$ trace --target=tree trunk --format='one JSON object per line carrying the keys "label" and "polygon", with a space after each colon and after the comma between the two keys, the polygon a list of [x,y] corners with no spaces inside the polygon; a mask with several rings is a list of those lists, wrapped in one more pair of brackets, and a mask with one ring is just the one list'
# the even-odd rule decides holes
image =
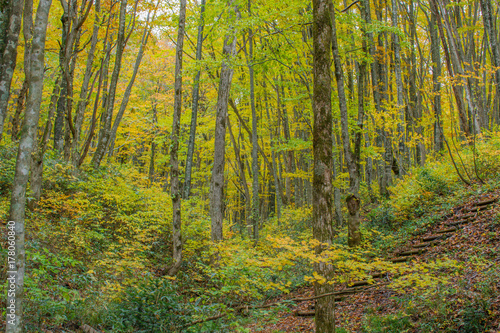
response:
{"label": "tree trunk", "polygon": [[[230,125],[229,117],[227,117],[227,125],[234,150],[236,159],[236,163],[238,164],[238,170],[240,182],[242,187],[244,191],[244,197],[241,197],[245,203],[245,214],[240,214],[240,219],[242,223],[245,227],[248,226],[250,221],[247,221],[247,216],[251,211],[251,206],[250,193],[247,182],[245,172],[244,164],[242,160],[239,147],[236,142],[235,138]],[[251,230],[248,230],[248,235],[250,238],[252,234]]]}
{"label": "tree trunk", "polygon": [[23,84],[16,102],[16,111],[12,120],[11,139],[14,142],[18,140],[19,130],[19,124],[21,115],[25,105],[26,96],[28,91],[28,82],[25,77]]}
{"label": "tree trunk", "polygon": [[43,156],[46,151],[52,127],[52,119],[54,115],[60,90],[60,76],[58,76],[52,92],[46,124],[44,130],[43,135],[38,145],[35,146],[32,158],[30,178],[30,188],[33,198],[28,204],[30,210],[33,210],[36,206],[41,196],[43,176]]}
{"label": "tree trunk", "polygon": [[2,20],[5,24],[6,29],[1,31],[3,39],[2,43],[5,44],[0,48],[3,52],[0,62],[0,141],[2,140],[4,123],[7,114],[8,102],[10,95],[10,90],[12,79],[16,65],[17,59],[17,49],[22,17],[24,1],[20,0],[15,0],[11,1],[6,1],[3,9],[2,7]]}
{"label": "tree trunk", "polygon": [[[446,36],[444,32],[441,16],[440,10],[436,0],[430,0],[431,10],[436,15],[436,19],[440,37],[445,55],[447,69],[450,77],[454,79],[455,75],[451,60],[450,52],[446,40]],[[452,84],[452,87],[457,106],[459,116],[461,124],[466,136],[470,136],[470,131],[467,125],[467,118],[463,100],[461,92],[462,92],[461,88],[457,84]]]}
{"label": "tree trunk", "polygon": [[[217,242],[223,240],[224,195],[225,142],[226,126],[226,120],[228,113],[228,103],[233,71],[230,62],[236,51],[236,32],[234,27],[231,27],[232,32],[225,37],[222,55],[224,59],[221,66],[220,77],[216,110],[217,110],[214,140],[214,159],[210,187],[210,202],[211,224],[211,237],[212,241]],[[230,1],[229,6],[232,6]]]}
{"label": "tree trunk", "polygon": [[434,148],[436,152],[440,152],[444,148],[443,143],[443,131],[441,117],[441,84],[438,79],[441,75],[441,67],[440,44],[437,28],[437,18],[435,13],[431,12],[431,19],[429,23],[430,29],[431,49],[433,80],[433,107],[435,115],[434,130]]}
{"label": "tree trunk", "polygon": [[[360,201],[358,192],[360,184],[359,175],[359,162],[353,154],[351,148],[348,121],[347,104],[344,88],[344,82],[337,40],[335,16],[333,5],[331,9],[332,33],[332,50],[338,94],[339,105],[341,118],[341,129],[345,160],[348,169],[350,181],[349,193],[346,199],[347,206],[349,211],[348,226],[348,245],[352,247],[360,245],[361,239],[361,234],[359,228],[359,215]],[[360,150],[360,146],[361,139],[356,145],[356,150]],[[360,112],[362,122],[363,112]]]}
{"label": "tree trunk", "polygon": [[[184,198],[187,199],[190,194],[191,186],[192,168],[196,134],[197,121],[199,97],[199,90],[201,71],[197,71],[194,81],[194,84],[192,94],[192,110],[190,132],[186,162],[186,166],[184,188]],[[196,50],[196,60],[200,61],[202,57],[203,37],[204,24],[205,0],[201,0],[200,11],[200,23],[198,27],[198,32]]]}
{"label": "tree trunk", "polygon": [[[314,83],[312,104],[314,117],[313,138],[313,153],[314,157],[313,180],[313,218],[312,222],[313,232],[313,237],[322,244],[331,244],[333,239],[332,173],[333,169],[332,138],[332,130],[333,124],[332,119],[330,55],[330,48],[332,37],[332,28],[330,16],[330,10],[331,0],[313,0],[313,77]],[[316,300],[315,313],[316,333],[330,333],[335,331],[334,301],[333,297],[324,297]],[[329,280],[333,278],[333,266],[322,262],[313,264],[314,272]],[[314,287],[315,295],[331,292],[333,288],[331,284],[315,282]],[[320,255],[325,248],[325,245],[317,245],[315,254]]]}
{"label": "tree trunk", "polygon": [[98,40],[99,24],[99,18],[101,11],[100,0],[95,0],[95,18],[91,40],[90,48],[88,54],[85,72],[82,86],[75,116],[75,136],[72,143],[72,162],[74,169],[78,168],[80,155],[78,148],[81,134],[81,130],[84,118],[85,110],[89,102],[90,97],[89,90],[89,86],[92,75],[92,71],[94,62],[95,52]]}
{"label": "tree trunk", "polygon": [[276,213],[278,221],[278,225],[280,225],[281,216],[282,200],[282,194],[280,182],[277,172],[277,167],[275,154],[274,147],[273,126],[271,126],[271,119],[269,111],[269,106],[268,102],[266,85],[264,79],[263,89],[264,87],[264,99],[267,117],[268,121],[270,141],[271,150],[272,168],[272,172],[274,183],[275,194],[276,206]]}
{"label": "tree trunk", "polygon": [[[249,50],[247,55],[246,47],[244,49],[247,60],[247,66],[249,70],[250,97],[250,101],[252,117],[252,173],[253,177],[252,182],[252,206],[251,223],[253,227],[253,237],[255,242],[257,242],[259,233],[259,173],[258,150],[258,137],[257,126],[258,122],[255,104],[254,68],[253,49],[253,33],[251,27],[248,31],[248,36]],[[251,0],[248,0],[248,12],[250,17],[252,16],[251,11]]]}
{"label": "tree trunk", "polygon": [[10,216],[9,229],[8,233],[14,240],[9,237],[9,245],[15,249],[13,255],[9,254],[7,265],[8,270],[7,275],[9,289],[14,289],[14,293],[8,293],[6,302],[9,306],[14,304],[14,314],[10,310],[6,311],[6,333],[23,333],[23,308],[25,261],[25,229],[24,224],[25,220],[26,190],[33,149],[36,143],[36,132],[38,124],[43,88],[45,43],[49,12],[52,0],[40,0],[38,7],[33,32],[30,32],[32,25],[32,3],[27,0],[25,15],[24,34],[26,40],[31,40],[31,47],[25,47],[25,56],[29,57],[28,61],[30,66],[25,68],[25,75],[29,82],[29,90],[23,127],[21,134],[11,197]]}
{"label": "tree trunk", "polygon": [[170,159],[171,171],[171,190],[173,217],[172,223],[173,231],[173,259],[174,263],[168,271],[168,275],[172,276],[176,274],[180,268],[182,261],[182,246],[181,223],[181,201],[182,195],[179,180],[178,150],[179,146],[180,125],[182,106],[182,60],[186,13],[186,0],[180,0],[179,24],[176,48],[175,79],[174,88],[175,93],[174,98],[174,108],[172,128],[171,139]]}
{"label": "tree trunk", "polygon": [[[405,113],[404,104],[403,87],[401,65],[401,50],[399,36],[396,32],[392,34],[394,51],[394,65],[397,96],[397,103],[396,101],[397,113],[399,116],[399,121],[397,125],[397,131],[399,143],[398,147],[399,165],[403,167],[404,163],[405,141],[406,141],[404,123],[405,125]],[[392,26],[397,29],[398,27],[399,4],[399,0],[392,0]]]}
{"label": "tree trunk", "polygon": [[112,156],[113,154],[117,131],[126,109],[137,74],[144,54],[144,48],[148,41],[151,29],[148,25],[150,21],[150,12],[148,12],[146,23],[147,26],[144,29],[139,49],[133,69],[133,73],[125,90],[122,100],[120,104],[120,108],[117,114],[114,122],[111,131],[109,142],[109,149],[108,156]]}
{"label": "tree trunk", "polygon": [[480,0],[483,20],[484,24],[485,31],[488,36],[491,49],[491,64],[495,67],[496,97],[495,109],[493,110],[492,119],[500,119],[500,103],[498,102],[500,99],[500,51],[499,46],[497,40],[496,23],[495,21],[496,17],[493,13],[491,2],[491,0]]}
{"label": "tree trunk", "polygon": [[101,92],[103,89],[103,81],[107,81],[107,75],[109,66],[109,62],[111,50],[111,44],[108,40],[109,34],[110,21],[108,17],[108,26],[106,31],[106,35],[103,42],[103,47],[105,47],[106,51],[99,70],[99,74],[98,85],[96,95],[94,102],[93,112],[91,120],[90,128],[86,139],[82,147],[78,163],[78,167],[82,164],[87,154],[94,135],[97,119],[97,113],[99,106],[100,102],[102,102],[103,108],[105,104],[106,95],[104,90],[103,95],[102,101],[99,99]]}
{"label": "tree trunk", "polygon": [[120,0],[120,7],[119,26],[116,49],[115,62],[108,93],[106,97],[106,101],[105,112],[103,116],[103,124],[99,134],[99,137],[97,147],[91,162],[95,168],[99,167],[104,156],[110,140],[111,132],[111,125],[116,92],[124,49],[126,43],[125,34],[127,0]]}

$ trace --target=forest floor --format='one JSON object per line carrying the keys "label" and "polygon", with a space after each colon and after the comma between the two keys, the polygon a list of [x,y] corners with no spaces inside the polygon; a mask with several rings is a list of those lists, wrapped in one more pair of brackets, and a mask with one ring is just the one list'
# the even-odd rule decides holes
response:
{"label": "forest floor", "polygon": [[[387,258],[394,262],[400,262],[411,267],[430,267],[425,265],[444,258],[455,260],[459,269],[435,267],[438,272],[450,276],[445,285],[428,293],[414,288],[418,281],[411,282],[409,286],[397,289],[390,288],[395,275],[389,274],[381,274],[372,285],[365,281],[358,281],[352,286],[338,286],[334,290],[357,289],[354,294],[344,296],[336,303],[335,310],[337,332],[430,332],[434,331],[477,332],[500,332],[500,286],[498,266],[500,246],[500,225],[496,218],[500,210],[500,190],[487,195],[471,197],[466,203],[455,207],[438,222],[418,231],[407,240],[404,245],[387,253]],[[270,322],[263,321],[250,325],[251,332],[273,333],[282,332],[315,332],[314,300],[297,303],[281,313]],[[313,287],[306,287],[269,301],[274,302],[287,299],[313,297]],[[421,276],[415,276],[419,279],[426,279]]]}

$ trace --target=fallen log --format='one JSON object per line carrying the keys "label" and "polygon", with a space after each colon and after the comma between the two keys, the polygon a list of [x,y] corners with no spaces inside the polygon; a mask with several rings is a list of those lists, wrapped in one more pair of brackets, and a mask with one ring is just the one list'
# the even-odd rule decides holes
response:
{"label": "fallen log", "polygon": [[304,317],[314,317],[315,315],[315,311],[295,311],[294,314],[295,316]]}
{"label": "fallen log", "polygon": [[464,224],[470,223],[470,220],[468,219],[463,219],[465,220],[460,220],[458,221],[445,223],[445,226],[456,226]]}
{"label": "fallen log", "polygon": [[455,227],[451,227],[453,228],[449,228],[436,231],[437,234],[443,234],[452,232],[456,232],[458,229]]}
{"label": "fallen log", "polygon": [[485,206],[479,206],[473,207],[468,209],[469,212],[476,212],[483,211],[489,209],[489,206],[487,205],[483,205]]}
{"label": "fallen log", "polygon": [[433,241],[439,239],[444,239],[452,236],[453,234],[454,233],[451,233],[447,234],[433,235],[422,238],[422,241],[425,242]]}
{"label": "fallen log", "polygon": [[498,197],[495,197],[481,201],[477,202],[476,205],[477,206],[482,206],[491,204],[497,201],[498,199]]}
{"label": "fallen log", "polygon": [[406,256],[402,257],[399,257],[391,259],[390,261],[394,263],[398,263],[410,261],[410,260],[416,258],[413,256]]}
{"label": "fallen log", "polygon": [[412,255],[417,254],[421,254],[427,252],[427,249],[418,249],[414,250],[410,250],[403,252],[395,254],[399,257],[403,257]]}
{"label": "fallen log", "polygon": [[430,247],[438,244],[442,242],[441,241],[440,239],[436,240],[422,243],[418,243],[418,244],[412,246],[413,248],[417,248]]}

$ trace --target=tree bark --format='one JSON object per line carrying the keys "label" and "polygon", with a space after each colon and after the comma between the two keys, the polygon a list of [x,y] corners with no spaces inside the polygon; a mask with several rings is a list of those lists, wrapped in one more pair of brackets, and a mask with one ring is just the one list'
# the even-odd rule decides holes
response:
{"label": "tree bark", "polygon": [[[348,226],[348,245],[352,247],[360,245],[361,240],[361,234],[359,228],[359,210],[360,206],[359,191],[360,182],[359,175],[359,161],[357,161],[351,149],[348,120],[347,103],[344,87],[344,81],[337,39],[335,17],[335,11],[332,4],[331,9],[332,33],[332,50],[338,94],[339,105],[341,118],[341,130],[343,147],[345,159],[349,174],[350,182],[349,193],[346,199],[347,206],[349,211]],[[360,150],[360,146],[361,139],[356,145],[356,150]],[[363,112],[360,112],[362,122]]]}
{"label": "tree bark", "polygon": [[103,116],[103,123],[99,135],[98,144],[91,162],[95,168],[99,167],[104,156],[110,140],[111,132],[111,125],[115,100],[116,91],[120,72],[123,53],[126,44],[125,31],[127,0],[120,0],[120,7],[119,26],[116,49],[115,62],[108,93],[106,99],[105,112]]}
{"label": "tree bark", "polygon": [[52,119],[54,116],[59,95],[60,89],[60,76],[58,76],[53,89],[49,106],[49,110],[46,123],[42,137],[39,142],[35,147],[32,157],[30,177],[30,190],[31,190],[33,199],[27,203],[29,208],[31,211],[36,207],[38,202],[41,197],[43,176],[43,156],[47,149],[49,139],[52,127]]}
{"label": "tree bark", "polygon": [[[252,183],[252,204],[251,223],[253,227],[253,237],[255,242],[257,242],[259,233],[259,173],[258,150],[258,137],[257,126],[258,122],[255,104],[254,66],[253,51],[253,32],[251,28],[248,29],[248,37],[249,49],[247,54],[246,47],[244,50],[246,57],[247,65],[249,72],[250,98],[250,102],[252,117],[252,176],[253,174]],[[252,16],[251,11],[251,0],[248,0],[248,13],[250,17]]]}
{"label": "tree bark", "polygon": [[147,44],[150,34],[150,27],[148,26],[150,21],[150,12],[148,12],[146,23],[146,27],[144,28],[138,53],[135,62],[132,75],[126,88],[121,102],[120,107],[112,127],[109,142],[109,149],[108,156],[112,156],[113,154],[117,131],[126,109],[131,93],[144,53],[144,48]]}
{"label": "tree bark", "polygon": [[[13,1],[5,1],[5,5],[2,11],[2,19],[5,24],[5,30],[1,32],[3,37],[2,56],[0,62],[0,141],[2,140],[4,123],[7,114],[8,102],[10,95],[10,90],[12,79],[16,65],[17,59],[17,49],[21,25],[24,1],[20,0],[15,0]],[[6,31],[6,35],[2,34]]]}
{"label": "tree bark", "polygon": [[9,287],[12,283],[15,287],[14,295],[7,294],[7,304],[15,304],[15,316],[7,311],[6,322],[6,333],[21,333],[23,329],[23,308],[25,261],[25,226],[26,188],[30,171],[31,157],[36,141],[36,135],[42,98],[44,70],[44,58],[46,33],[51,0],[40,0],[38,7],[33,32],[29,31],[32,26],[32,3],[28,0],[25,12],[25,21],[24,30],[25,40],[31,40],[31,48],[25,48],[25,56],[29,57],[29,67],[25,67],[25,75],[29,82],[29,89],[25,115],[18,152],[10,206],[10,219],[14,224],[12,229],[9,228],[9,236],[14,236],[15,240],[8,245],[14,247],[13,262],[9,259],[7,263]]}
{"label": "tree bark", "polygon": [[282,195],[281,186],[279,178],[277,174],[277,169],[275,153],[274,148],[273,126],[271,124],[271,119],[269,109],[269,105],[267,95],[267,91],[266,86],[265,79],[263,84],[264,92],[264,98],[266,113],[268,121],[271,151],[272,168],[272,172],[274,183],[275,196],[276,204],[276,213],[278,221],[278,225],[280,225],[281,216],[282,200]]}
{"label": "tree bark", "polygon": [[[332,119],[330,55],[330,48],[332,37],[332,27],[330,15],[331,0],[313,0],[313,77],[314,83],[312,104],[314,117],[313,138],[313,153],[314,157],[313,180],[313,237],[323,245],[316,246],[316,254],[320,255],[326,247],[322,244],[331,244],[333,239],[332,173],[333,169],[332,138],[332,130],[333,124]],[[315,307],[315,313],[316,333],[330,333],[335,331],[334,300],[330,297],[317,299]],[[314,271],[328,280],[333,277],[333,269],[332,265],[320,262],[313,265]],[[331,292],[333,288],[331,284],[315,282],[314,287],[315,295]]]}
{"label": "tree bark", "polygon": [[26,94],[27,96],[28,88],[28,81],[24,78],[23,84],[16,102],[16,110],[14,116],[12,120],[11,136],[11,140],[14,142],[18,140],[19,130],[19,123],[22,112],[25,106]]}
{"label": "tree bark", "polygon": [[[399,165],[404,166],[405,141],[406,143],[405,132],[405,114],[404,103],[403,88],[401,64],[401,48],[398,34],[394,32],[392,35],[394,51],[394,65],[397,96],[396,106],[399,117],[399,121],[397,125],[397,130],[399,145],[398,144]],[[399,4],[399,0],[392,0],[392,26],[397,29],[398,27]]]}
{"label": "tree bark", "polygon": [[441,75],[441,67],[440,44],[437,28],[437,18],[435,13],[431,12],[431,19],[429,23],[430,31],[431,47],[433,82],[433,107],[435,115],[434,130],[434,148],[436,152],[440,152],[444,148],[443,143],[443,131],[441,117],[441,84],[438,79]]}
{"label": "tree bark", "polygon": [[[247,215],[251,213],[251,197],[246,178],[244,164],[241,158],[240,149],[236,142],[234,135],[231,128],[229,117],[227,117],[227,125],[235,154],[236,160],[237,165],[238,163],[238,170],[240,182],[243,188],[244,192],[244,197],[242,198],[245,203],[245,214],[240,214],[240,219],[242,223],[241,224],[245,226],[242,230],[248,227],[250,221],[247,221]],[[248,230],[248,236],[251,238],[252,234],[251,230]]]}
{"label": "tree bark", "polygon": [[491,63],[495,68],[495,72],[496,104],[495,102],[496,109],[493,111],[494,115],[492,113],[492,119],[500,119],[500,55],[500,51],[497,39],[496,24],[495,19],[497,18],[493,14],[491,0],[480,0],[481,8],[485,31],[487,33],[491,50]]}
{"label": "tree bark", "polygon": [[[199,98],[199,91],[201,71],[199,70],[195,76],[192,94],[192,110],[190,132],[186,162],[184,189],[184,198],[186,199],[190,196],[192,172],[194,149],[195,145],[197,121]],[[202,57],[204,21],[205,0],[201,0],[200,11],[200,23],[198,27],[198,32],[196,48],[196,60],[200,61]]]}
{"label": "tree bark", "polygon": [[95,18],[91,40],[90,48],[88,53],[86,67],[82,86],[75,116],[74,125],[75,123],[75,136],[72,142],[72,162],[74,169],[78,168],[79,164],[80,153],[78,149],[84,117],[86,107],[89,103],[90,96],[89,91],[89,86],[92,75],[92,72],[98,39],[99,25],[99,18],[101,11],[100,0],[95,0]]}
{"label": "tree bark", "polygon": [[[217,110],[214,140],[214,155],[212,173],[210,185],[210,202],[211,224],[211,239],[215,242],[223,241],[224,194],[224,182],[225,150],[226,120],[228,112],[228,103],[233,73],[233,69],[230,63],[231,58],[234,56],[236,48],[236,32],[234,27],[231,27],[231,33],[226,35],[222,53],[224,58],[221,66],[220,77],[216,110]],[[229,6],[232,6],[230,1]]]}
{"label": "tree bark", "polygon": [[179,172],[178,153],[179,145],[180,125],[182,106],[182,61],[186,14],[186,0],[180,0],[179,24],[176,48],[175,77],[174,88],[174,109],[172,126],[170,155],[171,175],[171,190],[173,217],[172,221],[173,257],[173,264],[168,271],[168,275],[173,276],[178,272],[182,263],[182,245],[181,222],[181,201],[182,195],[179,180]]}

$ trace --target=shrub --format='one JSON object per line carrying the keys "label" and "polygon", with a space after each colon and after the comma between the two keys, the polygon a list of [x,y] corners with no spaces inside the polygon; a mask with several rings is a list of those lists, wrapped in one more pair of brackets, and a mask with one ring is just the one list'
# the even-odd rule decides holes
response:
{"label": "shrub", "polygon": [[113,309],[110,314],[109,323],[113,323],[113,332],[181,332],[184,325],[191,321],[191,311],[176,290],[178,290],[177,286],[172,281],[162,278],[149,278],[142,280],[138,285],[126,287],[121,300],[116,300],[114,304],[112,305]]}

